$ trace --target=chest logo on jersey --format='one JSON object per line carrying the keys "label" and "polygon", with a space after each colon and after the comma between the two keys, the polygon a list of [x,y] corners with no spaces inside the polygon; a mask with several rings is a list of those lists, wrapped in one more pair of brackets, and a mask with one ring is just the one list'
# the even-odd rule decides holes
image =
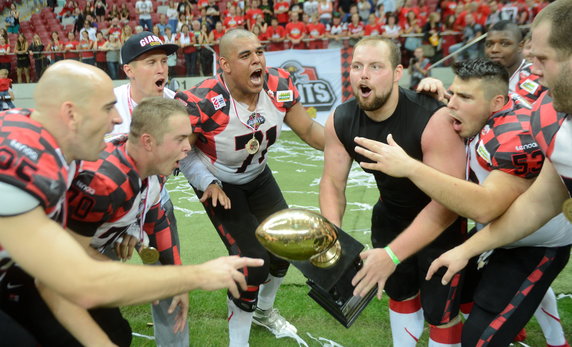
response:
{"label": "chest logo on jersey", "polygon": [[534,94],[537,90],[539,88],[539,84],[535,82],[528,79],[520,85],[521,88],[531,94]]}
{"label": "chest logo on jersey", "polygon": [[265,118],[259,113],[252,113],[249,117],[247,121],[247,125],[256,130],[263,124],[265,123]]}
{"label": "chest logo on jersey", "polygon": [[221,95],[217,95],[213,97],[210,100],[215,108],[215,110],[218,110],[226,106],[226,103],[223,96]]}
{"label": "chest logo on jersey", "polygon": [[289,102],[293,101],[293,91],[291,90],[284,90],[282,91],[277,91],[276,94],[276,100],[279,102]]}
{"label": "chest logo on jersey", "polygon": [[476,151],[479,156],[483,159],[489,164],[493,164],[491,162],[490,154],[486,148],[483,142],[484,141],[479,141],[479,144]]}

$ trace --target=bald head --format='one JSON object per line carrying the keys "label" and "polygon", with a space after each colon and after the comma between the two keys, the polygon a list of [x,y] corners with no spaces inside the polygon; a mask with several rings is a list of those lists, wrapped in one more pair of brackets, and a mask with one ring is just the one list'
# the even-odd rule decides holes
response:
{"label": "bald head", "polygon": [[251,38],[258,39],[256,35],[246,30],[242,29],[232,29],[223,36],[220,41],[220,53],[221,57],[229,58],[231,54],[235,47],[236,40],[244,38]]}
{"label": "bald head", "polygon": [[105,72],[93,66],[72,60],[62,60],[54,64],[47,69],[42,76],[37,85],[34,94],[34,98],[37,110],[44,113],[58,107],[66,101],[70,101],[79,104],[86,103],[94,93],[94,88],[108,88],[111,90],[113,87],[111,80]]}

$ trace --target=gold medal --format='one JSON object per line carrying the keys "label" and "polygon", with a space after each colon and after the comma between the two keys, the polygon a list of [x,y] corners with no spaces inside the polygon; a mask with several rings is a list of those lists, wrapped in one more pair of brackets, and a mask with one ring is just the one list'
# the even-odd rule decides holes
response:
{"label": "gold medal", "polygon": [[158,250],[153,247],[145,247],[145,246],[139,249],[139,255],[141,259],[144,264],[155,264],[159,259],[159,254]]}
{"label": "gold medal", "polygon": [[249,154],[253,155],[257,153],[259,151],[260,145],[257,139],[253,136],[253,138],[248,141],[246,145],[246,149]]}
{"label": "gold medal", "polygon": [[563,213],[570,222],[572,222],[572,198],[567,198],[569,199],[565,200],[562,206],[562,211]]}

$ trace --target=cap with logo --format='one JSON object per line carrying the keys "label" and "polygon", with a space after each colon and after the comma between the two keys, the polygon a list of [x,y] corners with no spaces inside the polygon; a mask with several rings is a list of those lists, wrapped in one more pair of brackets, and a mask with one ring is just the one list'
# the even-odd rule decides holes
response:
{"label": "cap with logo", "polygon": [[163,50],[168,55],[175,53],[178,50],[179,46],[175,44],[166,44],[158,37],[152,33],[147,31],[143,31],[132,36],[124,43],[121,49],[121,59],[123,64],[127,64],[134,60],[141,55],[153,50]]}

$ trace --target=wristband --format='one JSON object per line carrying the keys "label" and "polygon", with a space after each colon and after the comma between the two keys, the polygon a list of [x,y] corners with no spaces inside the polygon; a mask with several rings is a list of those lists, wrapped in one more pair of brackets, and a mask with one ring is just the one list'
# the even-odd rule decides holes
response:
{"label": "wristband", "polygon": [[214,179],[209,185],[215,184],[221,189],[223,189],[222,182],[220,180],[216,179]]}
{"label": "wristband", "polygon": [[396,255],[391,249],[389,246],[386,246],[384,249],[392,261],[395,265],[399,265],[400,264],[400,260],[399,259]]}

